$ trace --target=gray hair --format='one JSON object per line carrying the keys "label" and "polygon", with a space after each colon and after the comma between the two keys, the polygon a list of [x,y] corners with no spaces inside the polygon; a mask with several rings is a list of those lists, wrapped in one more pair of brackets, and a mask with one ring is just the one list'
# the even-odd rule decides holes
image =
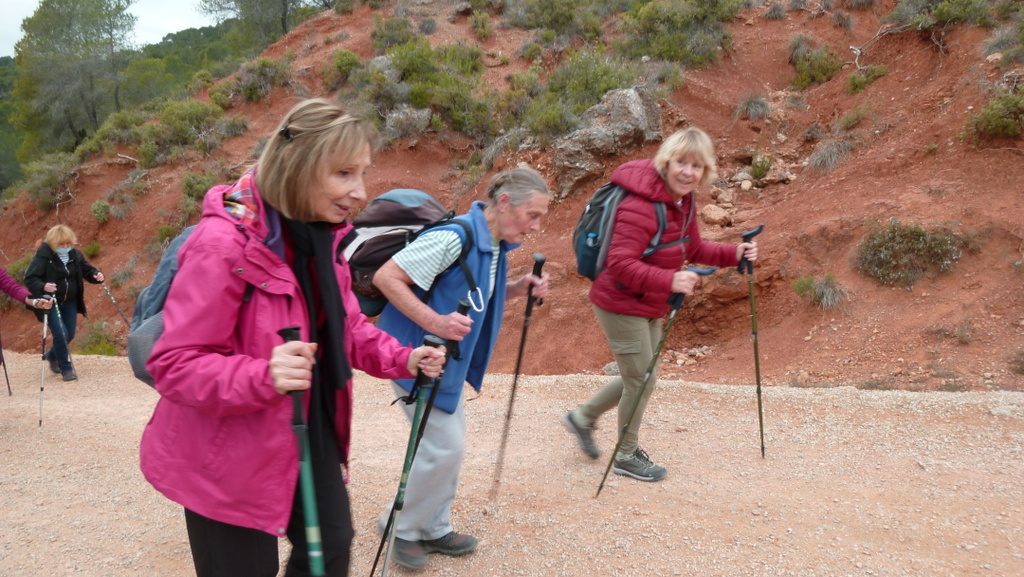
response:
{"label": "gray hair", "polygon": [[487,196],[491,205],[495,205],[501,193],[508,193],[512,206],[518,206],[528,202],[533,194],[538,193],[550,197],[551,193],[546,181],[537,171],[528,166],[522,164],[516,168],[504,171],[492,177],[487,190]]}

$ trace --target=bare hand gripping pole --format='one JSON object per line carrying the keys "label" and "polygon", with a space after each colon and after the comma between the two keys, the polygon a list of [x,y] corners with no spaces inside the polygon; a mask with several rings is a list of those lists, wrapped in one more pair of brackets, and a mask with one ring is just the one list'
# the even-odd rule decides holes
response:
{"label": "bare hand gripping pole", "polygon": [[[646,371],[642,385],[635,399],[626,422],[619,434],[618,440],[612,453],[594,498],[598,498],[612,467],[616,455],[621,447],[622,443],[630,425],[659,359],[661,350],[666,340],[676,315],[681,307],[684,299],[684,293],[673,293],[668,302],[672,307],[660,340],[655,349],[648,367]],[[712,267],[705,269],[701,269],[693,267],[686,267],[688,271],[704,276],[709,275],[716,271],[718,267]]]}
{"label": "bare hand gripping pole", "polygon": [[[753,344],[755,367],[756,389],[761,450],[762,458],[765,458],[765,449],[762,400],[758,344],[758,331],[755,298],[754,275],[754,264],[744,256],[739,262],[738,269],[739,274],[747,273],[751,312]],[[762,232],[765,224],[761,224],[756,229],[742,234],[741,238],[744,243],[750,243],[754,237]]]}
{"label": "bare hand gripping pole", "polygon": [[[393,552],[396,528],[400,514],[404,506],[405,494],[412,465],[430,413],[440,383],[420,372],[417,376],[413,389],[416,396],[416,406],[411,424],[409,439],[398,490],[373,563],[370,576],[374,576],[382,550],[387,547],[381,575],[386,577]],[[445,343],[435,335],[427,335],[422,343],[426,346],[439,347]],[[460,313],[465,314],[464,310],[468,310],[468,302],[465,309],[462,308],[465,301],[460,301]]]}
{"label": "bare hand gripping pole", "polygon": [[[290,391],[293,402],[293,416],[292,427],[298,442],[300,465],[300,485],[302,497],[306,536],[311,574],[315,576],[325,576],[325,568],[316,497],[315,493],[307,424],[304,417],[303,391]],[[287,342],[300,340],[299,327],[292,326],[280,329],[277,333]]]}
{"label": "bare hand gripping pole", "polygon": [[[533,285],[531,284],[528,290],[526,309],[512,385],[505,417],[503,432],[501,438],[493,481],[489,496],[492,500],[497,492],[502,472],[514,403],[528,329],[531,321],[533,305],[536,300],[532,293]],[[533,257],[535,261],[532,272],[534,276],[540,277],[542,273],[542,268],[546,261],[545,255],[534,252]]]}

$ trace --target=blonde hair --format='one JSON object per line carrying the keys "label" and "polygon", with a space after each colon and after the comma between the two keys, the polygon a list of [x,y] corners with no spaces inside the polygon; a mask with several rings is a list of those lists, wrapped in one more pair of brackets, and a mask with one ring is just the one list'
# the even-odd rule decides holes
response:
{"label": "blonde hair", "polygon": [[657,171],[663,179],[667,176],[668,165],[673,161],[691,155],[699,162],[704,165],[704,171],[698,186],[704,186],[717,178],[717,167],[713,143],[707,133],[697,127],[689,127],[674,133],[664,140],[653,160]]}
{"label": "blonde hair", "polygon": [[77,237],[73,230],[68,226],[63,224],[58,224],[49,229],[44,238],[44,242],[51,248],[55,248],[64,243],[74,245],[78,244]]}
{"label": "blonde hair", "polygon": [[354,163],[367,144],[372,153],[379,148],[379,135],[375,127],[367,121],[346,114],[339,104],[326,99],[318,98],[303,101],[292,108],[280,122],[269,139],[258,160],[255,179],[262,198],[289,219],[304,221],[314,220],[311,195],[314,182],[322,161],[340,150],[345,152],[344,164]]}
{"label": "blonde hair", "polygon": [[511,205],[518,206],[528,202],[534,193],[543,194],[550,197],[551,193],[545,180],[538,172],[525,164],[522,164],[516,168],[499,173],[492,177],[487,190],[487,195],[490,205],[497,205],[497,200],[501,193],[508,193]]}

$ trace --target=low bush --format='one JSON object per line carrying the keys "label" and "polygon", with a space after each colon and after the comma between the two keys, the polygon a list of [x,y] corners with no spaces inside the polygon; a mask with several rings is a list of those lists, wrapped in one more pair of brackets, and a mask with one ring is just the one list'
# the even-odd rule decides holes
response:
{"label": "low bush", "polygon": [[848,77],[847,94],[853,94],[859,93],[876,80],[886,75],[888,71],[884,65],[870,65],[852,73]]}
{"label": "low bush", "polygon": [[810,155],[807,162],[807,169],[813,172],[826,173],[834,169],[844,160],[848,153],[852,150],[853,146],[849,141],[834,139],[827,139],[819,142]]}
{"label": "low bush", "polygon": [[248,100],[252,102],[257,102],[265,96],[275,87],[285,86],[290,82],[292,74],[290,64],[286,61],[282,61],[266,58],[259,58],[254,61],[243,64],[238,73],[236,82],[238,91]]}
{"label": "low bush", "polygon": [[761,94],[744,95],[741,101],[734,113],[734,118],[747,118],[753,121],[762,120],[768,118],[771,112],[770,104],[766,96]]}
{"label": "low bush", "polygon": [[929,270],[945,273],[951,271],[954,264],[962,255],[962,241],[956,234],[945,230],[931,232],[918,225],[904,225],[893,217],[885,226],[877,225],[872,227],[858,246],[855,266],[859,272],[877,279],[884,284],[905,287],[910,287]]}
{"label": "low bush", "polygon": [[795,89],[804,89],[814,84],[827,82],[833,78],[842,67],[842,61],[837,53],[829,47],[817,49],[796,58],[796,76],[789,82]]}
{"label": "low bush", "polygon": [[677,61],[689,67],[701,67],[717,61],[720,50],[730,48],[732,39],[723,23],[733,20],[743,6],[742,0],[723,0],[716,2],[700,2],[696,0],[654,0],[649,2],[636,2],[622,17],[623,38],[615,46],[625,57],[638,59],[645,56],[655,59]]}
{"label": "low bush", "polygon": [[490,15],[484,11],[474,11],[469,19],[470,26],[479,40],[486,41],[493,34],[493,26]]}
{"label": "low bush", "polygon": [[101,250],[101,246],[98,240],[93,240],[87,244],[82,247],[82,251],[84,255],[88,258],[94,258],[99,255]]}
{"label": "low bush", "polygon": [[27,192],[28,196],[41,210],[48,211],[55,205],[68,201],[72,197],[78,178],[77,166],[79,161],[74,154],[57,152],[44,155],[38,159],[25,164],[22,170],[24,177],[23,187]]}
{"label": "low bush", "polygon": [[94,219],[101,224],[104,224],[109,221],[111,205],[106,201],[98,198],[91,206],[91,212]]}
{"label": "low bush", "polygon": [[398,18],[384,19],[375,13],[375,24],[374,28],[371,32],[371,39],[376,54],[384,54],[390,47],[400,46],[409,42],[416,38],[416,34],[412,29],[411,22],[406,18]]}
{"label": "low bush", "polygon": [[812,274],[796,279],[791,286],[799,297],[823,309],[833,309],[838,308],[848,299],[849,291],[838,282],[830,272],[818,281]]}
{"label": "low bush", "polygon": [[86,322],[77,341],[76,349],[79,354],[90,355],[118,356],[121,348],[116,344],[116,340],[105,321]]}
{"label": "low bush", "polygon": [[1005,94],[989,100],[978,114],[970,115],[965,130],[977,140],[986,137],[1007,137],[1014,138],[1024,133],[1024,93],[1017,94]]}

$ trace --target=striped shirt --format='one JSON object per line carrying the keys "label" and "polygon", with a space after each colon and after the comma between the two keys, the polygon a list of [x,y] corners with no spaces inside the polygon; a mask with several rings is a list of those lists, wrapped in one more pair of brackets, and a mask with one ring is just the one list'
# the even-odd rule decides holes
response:
{"label": "striped shirt", "polygon": [[[425,291],[429,290],[435,278],[447,270],[458,258],[463,247],[458,233],[448,230],[437,230],[425,233],[393,257],[396,263],[414,282],[420,288]],[[489,293],[493,295],[499,259],[493,258],[489,273]],[[498,241],[492,236],[490,240],[495,254],[499,252]]]}

